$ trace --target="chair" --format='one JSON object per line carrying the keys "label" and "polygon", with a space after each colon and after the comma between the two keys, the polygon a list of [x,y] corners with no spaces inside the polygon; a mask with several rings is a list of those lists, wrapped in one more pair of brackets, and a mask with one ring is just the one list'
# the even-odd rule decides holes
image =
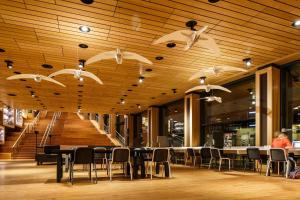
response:
{"label": "chair", "polygon": [[269,149],[269,158],[267,162],[267,168],[266,175],[267,177],[270,173],[271,163],[273,162],[278,164],[279,167],[279,163],[284,163],[285,169],[285,175],[287,179],[288,177],[288,176],[291,164],[286,153],[285,149],[281,148],[273,148]]}
{"label": "chair", "polygon": [[[261,175],[262,169],[262,160],[260,155],[260,151],[259,148],[247,148],[247,152],[248,164],[253,163],[253,169],[255,172],[256,166],[255,168],[256,162],[257,161],[258,161],[260,165],[259,171]],[[247,166],[247,162],[245,162],[244,165],[244,171],[245,171]]]}
{"label": "chair", "polygon": [[199,159],[201,160],[200,154],[197,150],[196,152],[193,148],[187,148],[186,153],[185,161],[185,165],[186,165],[189,158],[193,159],[192,160],[193,165],[196,166],[196,160]]}
{"label": "chair", "polygon": [[[204,148],[201,148],[200,153],[200,157],[201,155],[200,159],[201,163],[200,161],[200,166],[202,166],[207,165],[209,168],[211,161],[211,148],[206,147],[202,147]],[[209,162],[206,162],[207,161]]]}
{"label": "chair", "polygon": [[97,184],[97,174],[96,165],[94,161],[94,150],[93,148],[85,147],[79,147],[75,149],[74,154],[75,155],[71,156],[70,165],[70,180],[73,185],[74,173],[74,165],[76,164],[80,164],[89,165],[89,176],[90,180],[92,180],[91,171],[92,165],[93,163],[93,170],[95,171],[96,181],[95,181]]}
{"label": "chair", "polygon": [[128,148],[122,147],[118,147],[120,148],[114,148],[112,152],[112,156],[111,159],[108,160],[108,166],[110,178],[110,181],[112,181],[112,164],[117,163],[125,164],[125,163],[129,165],[130,175],[132,181],[132,166],[130,160],[130,149]]}
{"label": "chair", "polygon": [[210,158],[209,170],[211,166],[213,159],[215,162],[219,161],[219,171],[221,171],[222,164],[223,160],[228,160],[229,165],[229,169],[230,171],[231,164],[231,160],[234,161],[231,159],[226,157],[222,157],[219,149],[215,148],[210,148],[211,160]]}
{"label": "chair", "polygon": [[95,147],[94,150],[95,150],[94,157],[95,164],[99,164],[101,165],[101,169],[103,169],[103,165],[107,167],[107,165],[108,161],[106,153],[97,153],[96,150],[104,150],[105,152],[106,148],[104,147]]}
{"label": "chair", "polygon": [[153,173],[153,169],[152,171],[153,165],[154,164],[158,165],[163,164],[164,166],[164,170],[166,170],[166,165],[168,166],[169,176],[170,178],[171,176],[170,159],[170,152],[168,148],[155,148],[152,155],[152,160],[150,166],[150,176],[152,181]]}

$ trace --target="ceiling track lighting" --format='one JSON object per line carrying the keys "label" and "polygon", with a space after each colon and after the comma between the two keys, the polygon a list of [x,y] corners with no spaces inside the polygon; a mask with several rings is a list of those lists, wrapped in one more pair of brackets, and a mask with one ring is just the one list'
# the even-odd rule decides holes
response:
{"label": "ceiling track lighting", "polygon": [[146,77],[140,76],[138,80],[139,83],[143,83],[145,78]]}
{"label": "ceiling track lighting", "polygon": [[199,80],[200,84],[205,84],[206,77],[204,76],[205,77],[200,77]]}
{"label": "ceiling track lighting", "polygon": [[81,70],[82,69],[86,66],[85,65],[86,60],[82,59],[80,59],[79,62],[78,66]]}
{"label": "ceiling track lighting", "polygon": [[244,63],[247,68],[251,67],[252,63],[252,59],[250,58],[247,58],[243,59],[243,61]]}
{"label": "ceiling track lighting", "polygon": [[13,67],[13,61],[7,60],[5,60],[6,65],[7,63],[7,68],[10,69],[14,68]]}

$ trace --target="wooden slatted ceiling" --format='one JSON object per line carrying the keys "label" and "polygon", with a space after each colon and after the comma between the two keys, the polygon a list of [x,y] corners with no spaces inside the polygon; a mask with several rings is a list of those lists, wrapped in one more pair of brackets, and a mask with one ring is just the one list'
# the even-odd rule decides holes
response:
{"label": "wooden slatted ceiling", "polygon": [[[183,97],[184,91],[197,84],[197,80],[190,82],[186,81],[194,72],[205,67],[224,64],[239,67],[243,67],[242,59],[249,57],[253,58],[254,66],[249,73],[228,73],[208,78],[209,83],[224,83],[244,76],[252,72],[257,67],[294,53],[300,51],[300,30],[291,27],[291,23],[300,16],[300,2],[296,0],[222,0],[215,4],[211,4],[204,0],[163,0],[120,0],[116,1],[106,0],[96,0],[92,5],[85,5],[79,0],[0,0],[0,47],[7,51],[0,54],[1,65],[0,84],[0,98],[2,102],[17,107],[41,109],[43,104],[50,110],[76,111],[80,98],[83,112],[99,112],[103,113],[114,112],[126,113],[138,111],[136,104],[141,104],[143,108],[172,101]],[[144,68],[152,68],[153,72],[145,72],[145,82],[137,87],[131,86],[136,83],[139,75],[139,65],[134,61],[124,61],[123,65],[118,65],[112,60],[100,62],[86,66],[86,70],[93,72],[103,80],[104,85],[98,85],[91,80],[85,79],[83,88],[78,86],[79,82],[71,76],[58,76],[54,78],[65,84],[65,88],[45,82],[37,83],[31,80],[23,81],[10,81],[4,80],[15,71],[23,73],[36,73],[47,75],[59,69],[76,67],[79,59],[86,59],[100,52],[113,50],[117,47],[139,53],[154,62],[154,66],[144,65]],[[206,33],[215,38],[222,51],[221,57],[216,57],[208,50],[196,47],[186,52],[182,51],[184,44],[178,43],[176,47],[172,49],[167,48],[164,44],[154,46],[150,44],[157,38],[173,31],[185,28],[185,22],[195,18],[198,22],[198,27],[208,25]],[[11,59],[14,63],[14,69],[8,70],[5,66],[4,59]],[[80,25],[88,25],[92,30],[88,33],[81,33],[78,29]],[[81,43],[89,44],[89,49],[81,49],[77,46]],[[45,63],[53,65],[53,69],[45,69],[40,66]],[[127,95],[125,105],[118,104],[123,95]],[[34,99],[30,96],[30,91],[34,91],[39,98]],[[165,60],[159,61],[155,60],[155,56],[163,56]],[[175,88],[179,91],[174,95],[171,88]],[[18,95],[13,97],[6,94],[11,93]],[[53,95],[56,91],[61,95]]]}

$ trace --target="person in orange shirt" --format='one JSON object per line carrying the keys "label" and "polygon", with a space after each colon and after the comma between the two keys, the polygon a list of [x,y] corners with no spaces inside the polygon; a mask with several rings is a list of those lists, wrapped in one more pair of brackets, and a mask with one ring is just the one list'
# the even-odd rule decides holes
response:
{"label": "person in orange shirt", "polygon": [[272,142],[272,145],[270,145],[274,148],[292,148],[292,144],[290,140],[289,140],[287,135],[285,133],[279,132],[278,136],[276,137],[278,138],[274,138]]}

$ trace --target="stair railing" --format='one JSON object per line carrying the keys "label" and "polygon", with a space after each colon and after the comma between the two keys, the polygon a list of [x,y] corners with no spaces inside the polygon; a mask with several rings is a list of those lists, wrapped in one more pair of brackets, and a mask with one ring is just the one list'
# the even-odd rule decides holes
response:
{"label": "stair railing", "polygon": [[42,147],[44,147],[46,145],[49,135],[51,135],[51,134],[53,130],[53,128],[57,119],[61,116],[61,112],[57,112],[55,113],[54,113],[52,118],[50,122],[47,126],[44,133],[41,141],[39,146]]}
{"label": "stair railing", "polygon": [[14,154],[18,152],[19,150],[20,145],[24,138],[25,138],[27,132],[28,133],[33,132],[39,120],[40,115],[40,111],[36,116],[32,122],[26,124],[25,127],[19,136],[14,144],[13,143],[12,150],[12,157],[14,157]]}
{"label": "stair railing", "polygon": [[118,131],[115,131],[116,135],[116,138],[122,146],[125,146],[125,137],[121,135]]}

